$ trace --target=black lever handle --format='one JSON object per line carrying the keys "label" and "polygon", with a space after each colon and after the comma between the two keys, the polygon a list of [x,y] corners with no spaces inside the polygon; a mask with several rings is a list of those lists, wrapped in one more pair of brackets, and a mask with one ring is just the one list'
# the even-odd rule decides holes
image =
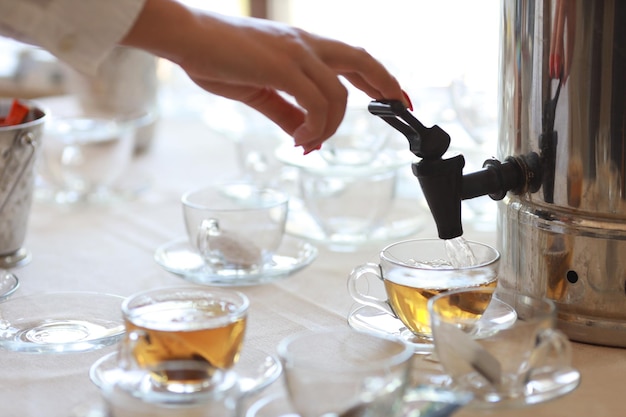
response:
{"label": "black lever handle", "polygon": [[409,147],[412,153],[421,158],[429,160],[439,159],[447,150],[450,144],[450,136],[442,129],[439,126],[435,125],[430,128],[425,127],[420,121],[411,114],[401,101],[392,100],[386,101],[371,101],[367,109],[373,114],[380,117],[386,122],[405,136],[409,143]]}

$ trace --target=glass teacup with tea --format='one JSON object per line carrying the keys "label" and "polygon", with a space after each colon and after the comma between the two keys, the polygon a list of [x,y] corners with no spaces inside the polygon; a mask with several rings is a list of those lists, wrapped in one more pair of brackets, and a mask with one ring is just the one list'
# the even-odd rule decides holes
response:
{"label": "glass teacup with tea", "polygon": [[[460,247],[456,248],[449,242],[438,239],[412,239],[391,244],[380,252],[378,263],[369,263],[358,266],[351,272],[348,281],[348,290],[353,299],[363,307],[371,310],[372,326],[377,326],[374,320],[381,322],[379,314],[400,320],[403,326],[387,329],[378,327],[378,331],[393,333],[400,327],[404,329],[397,335],[410,342],[423,345],[426,350],[432,350],[433,341],[430,316],[427,307],[428,300],[441,293],[454,289],[470,287],[477,288],[492,288],[497,285],[498,269],[500,255],[497,250],[483,243],[464,241]],[[499,316],[504,320],[511,315],[510,309],[503,308],[488,312],[489,299],[478,298],[451,309],[449,314],[477,317],[487,314]],[[358,316],[358,310],[348,320],[355,328],[355,320],[367,320],[367,314]],[[377,288],[383,290],[382,294],[371,293]]]}
{"label": "glass teacup with tea", "polygon": [[[472,392],[474,396],[473,406],[480,408],[505,407],[516,407],[539,403],[561,396],[574,390],[580,382],[580,373],[571,366],[571,345],[566,336],[556,328],[556,306],[551,300],[526,294],[500,286],[496,289],[490,288],[466,288],[440,294],[429,301],[428,306],[431,316],[437,356],[444,369],[450,376],[454,387]],[[508,306],[514,313],[514,320],[499,325],[485,326],[483,318],[467,317],[451,313],[459,304],[472,303],[477,299],[486,300],[492,304],[498,302]]]}
{"label": "glass teacup with tea", "polygon": [[120,347],[118,360],[121,368],[128,370],[149,369],[151,388],[171,392],[196,392],[209,389],[231,377],[229,372],[237,362],[242,348],[245,333],[249,303],[248,298],[240,292],[218,288],[179,287],[158,289],[139,293],[125,300],[122,307],[127,333]]}

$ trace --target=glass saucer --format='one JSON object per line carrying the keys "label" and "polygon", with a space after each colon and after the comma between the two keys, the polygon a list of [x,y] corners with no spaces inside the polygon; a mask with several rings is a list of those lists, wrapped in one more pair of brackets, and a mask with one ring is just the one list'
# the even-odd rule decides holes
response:
{"label": "glass saucer", "polygon": [[349,326],[356,330],[361,331],[370,332],[386,336],[391,335],[400,339],[406,343],[414,347],[416,353],[430,353],[434,351],[434,346],[432,340],[427,340],[423,338],[419,338],[414,334],[398,319],[380,310],[369,306],[359,305],[351,311],[348,316],[348,322]]}
{"label": "glass saucer", "polygon": [[[290,235],[302,238],[319,245],[327,247],[331,250],[339,252],[351,252],[368,247],[382,247],[385,243],[407,237],[421,230],[425,224],[425,217],[420,215],[421,211],[416,214],[415,205],[415,200],[397,200],[392,203],[392,207],[384,220],[382,225],[365,234],[340,236],[336,238],[328,237],[308,211],[300,199],[292,198],[290,202],[288,217],[285,231]],[[405,216],[408,211],[412,216]]]}
{"label": "glass saucer", "polygon": [[[13,274],[7,271],[0,271],[0,301],[4,300],[11,296],[17,289],[19,286],[19,279]],[[0,318],[2,317],[1,310],[0,311]]]}
{"label": "glass saucer", "polygon": [[[403,409],[399,414],[403,416],[436,417],[448,417],[470,401],[473,398],[471,393],[424,386],[409,389],[405,395]],[[288,399],[284,393],[280,392],[266,397],[261,398],[252,404],[245,413],[243,417],[300,417],[300,415],[294,411]]]}
{"label": "glass saucer", "polygon": [[[391,315],[371,306],[358,305],[348,314],[348,323],[353,329],[361,331],[372,332],[376,334],[389,335],[396,337],[413,346],[416,353],[429,353],[434,351],[434,345],[432,339],[426,338],[421,338],[412,333],[400,320]],[[516,312],[507,304],[494,298],[491,302],[479,321],[480,325],[477,327],[478,337],[498,329],[506,328],[517,320]]]}
{"label": "glass saucer", "polygon": [[553,368],[542,372],[535,372],[529,379],[526,385],[528,392],[525,396],[505,400],[496,402],[488,402],[475,398],[468,406],[468,408],[486,410],[519,408],[541,403],[558,398],[571,392],[579,386],[581,376],[579,371],[571,367],[564,367],[556,369]]}
{"label": "glass saucer", "polygon": [[254,402],[246,411],[243,417],[300,417],[300,415],[294,412],[289,401],[283,393],[276,393],[269,396],[263,397]]}
{"label": "glass saucer", "polygon": [[[240,392],[244,395],[250,395],[259,392],[278,379],[282,371],[282,366],[278,358],[254,348],[243,347],[238,363],[232,368],[237,376]],[[125,371],[118,367],[117,352],[113,352],[104,356],[95,362],[91,367],[89,373],[90,379],[97,387],[101,389],[106,386],[114,383],[122,377]]]}
{"label": "glass saucer", "polygon": [[0,348],[18,352],[51,353],[90,351],[116,343],[122,336],[125,330],[120,310],[123,297],[114,295],[86,292],[53,292],[15,298],[0,303]]}
{"label": "glass saucer", "polygon": [[243,275],[225,275],[217,273],[207,266],[202,258],[189,243],[187,237],[182,237],[169,242],[159,247],[156,251],[154,257],[157,263],[170,272],[181,276],[187,280],[198,284],[230,286],[236,286],[255,285],[269,282],[283,278],[296,272],[307,266],[317,257],[318,251],[316,247],[304,240],[288,236],[284,236],[280,246],[272,258],[272,264],[259,272]]}

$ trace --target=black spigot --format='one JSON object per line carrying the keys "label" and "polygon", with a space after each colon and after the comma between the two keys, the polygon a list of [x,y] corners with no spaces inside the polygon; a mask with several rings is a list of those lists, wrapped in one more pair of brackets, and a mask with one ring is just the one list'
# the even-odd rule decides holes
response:
{"label": "black spigot", "polygon": [[380,117],[386,122],[397,130],[404,134],[408,141],[412,153],[421,158],[430,160],[439,159],[447,150],[450,144],[450,136],[446,132],[436,125],[430,128],[425,127],[421,122],[412,115],[402,102],[398,101],[373,101],[369,104],[368,109],[371,113]]}
{"label": "black spigot", "polygon": [[422,160],[412,164],[413,173],[418,179],[424,195],[437,226],[439,238],[450,239],[461,236],[463,232],[461,217],[461,200],[487,195],[496,200],[502,199],[508,191],[518,194],[537,191],[541,185],[541,165],[538,154],[532,152],[523,156],[509,157],[503,162],[493,159],[486,160],[481,171],[463,175],[464,157],[460,154],[446,155],[450,142],[450,136],[437,125],[427,128],[413,116],[401,101],[372,101],[368,107],[370,113],[378,116],[404,135],[409,142],[410,150]]}
{"label": "black spigot", "polygon": [[429,208],[437,226],[439,238],[444,239],[449,239],[463,235],[461,217],[462,183],[462,171],[465,164],[464,157],[460,154],[456,154],[444,159],[424,160],[412,163],[412,172],[418,179]]}

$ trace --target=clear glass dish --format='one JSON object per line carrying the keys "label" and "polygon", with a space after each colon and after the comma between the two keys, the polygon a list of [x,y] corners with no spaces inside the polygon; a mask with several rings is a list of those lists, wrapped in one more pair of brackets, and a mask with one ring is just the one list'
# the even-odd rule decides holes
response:
{"label": "clear glass dish", "polygon": [[123,297],[114,295],[91,292],[53,292],[13,298],[0,304],[0,348],[18,352],[47,353],[75,352],[95,350],[116,343],[122,336],[125,330],[120,310]]}

